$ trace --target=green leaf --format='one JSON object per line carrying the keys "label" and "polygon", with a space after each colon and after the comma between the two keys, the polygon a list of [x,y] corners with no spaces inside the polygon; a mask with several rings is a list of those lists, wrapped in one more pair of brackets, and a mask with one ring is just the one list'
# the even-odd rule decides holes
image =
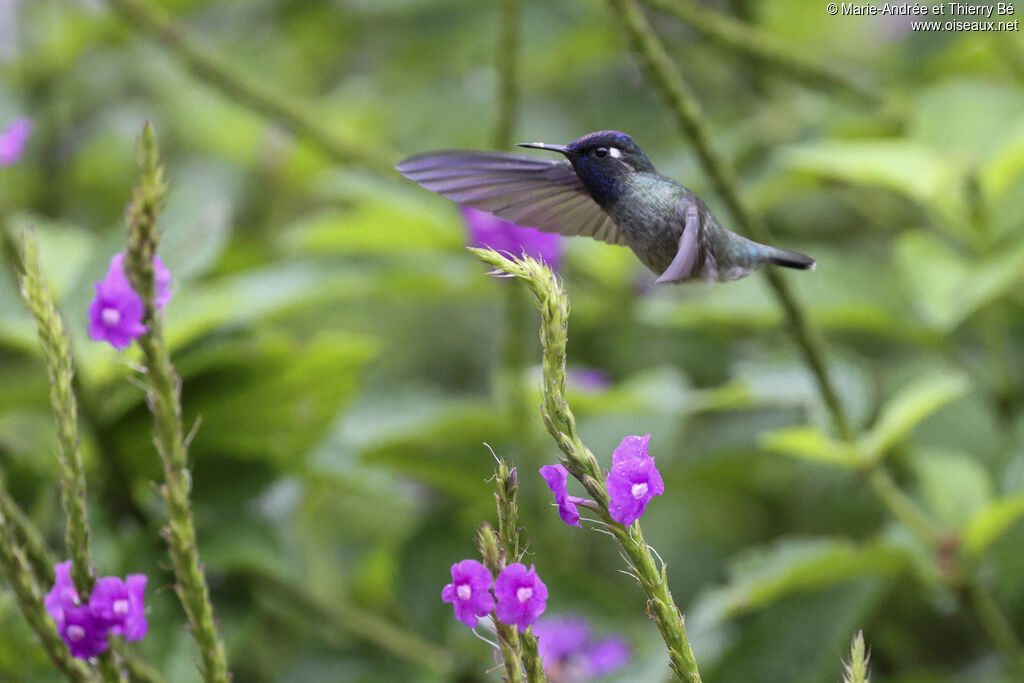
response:
{"label": "green leaf", "polygon": [[171,189],[167,205],[160,217],[161,235],[159,252],[179,289],[182,282],[205,274],[216,264],[230,237],[232,206],[229,199],[233,193],[234,178],[220,170],[196,164],[185,173],[179,174]]}
{"label": "green leaf", "polygon": [[761,446],[767,450],[806,460],[850,469],[858,467],[862,462],[855,448],[829,438],[820,428],[804,425],[772,431],[761,438]]}
{"label": "green leaf", "polygon": [[[302,467],[309,451],[321,438],[341,406],[354,392],[359,371],[375,353],[376,341],[363,336],[324,333],[305,343],[299,343],[281,334],[264,334],[259,337],[215,343],[183,357],[178,362],[189,379],[183,394],[184,421],[187,429],[199,418],[203,423],[190,450],[197,458],[221,456],[268,461],[287,471]],[[139,453],[140,458],[150,457],[150,417],[140,404],[121,419],[129,421],[125,429],[118,431],[121,453]]]}
{"label": "green leaf", "polygon": [[976,510],[964,526],[962,532],[962,541],[964,549],[971,555],[978,557],[995,541],[1009,530],[1024,517],[1024,492],[1015,495],[988,503]]}
{"label": "green leaf", "polygon": [[885,404],[878,419],[870,431],[860,439],[860,447],[866,462],[876,462],[882,458],[891,447],[910,433],[917,424],[950,402],[966,393],[969,383],[966,377],[960,374],[950,372],[923,378],[905,387]]}
{"label": "green leaf", "polygon": [[1004,249],[985,261],[971,264],[937,236],[923,231],[914,231],[901,236],[896,245],[895,253],[897,265],[902,272],[906,287],[912,292],[919,315],[927,325],[938,332],[949,333],[979,309],[1004,295],[1017,290],[1024,277],[1024,241]]}
{"label": "green leaf", "polygon": [[319,265],[307,262],[287,262],[277,265],[230,275],[206,282],[171,303],[167,311],[167,333],[171,346],[181,346],[218,327],[244,325],[301,305],[312,305],[326,298],[358,298],[365,295],[368,282],[357,274],[333,271]]}
{"label": "green leaf", "polygon": [[969,455],[961,453],[929,450],[915,453],[913,463],[922,497],[937,520],[956,529],[974,517],[977,512],[988,505],[993,495],[993,487],[990,475],[980,463]]}
{"label": "green leaf", "polygon": [[363,464],[383,465],[413,476],[450,494],[477,500],[483,490],[482,483],[493,469],[493,460],[484,443],[490,443],[500,451],[499,444],[510,437],[509,420],[486,402],[473,402],[459,401],[446,406],[418,428],[396,433],[368,447],[359,454]]}
{"label": "green leaf", "polygon": [[[40,215],[28,213],[18,213],[8,219],[10,232],[18,240],[26,230],[34,230],[38,238],[42,271],[47,285],[56,301],[60,302],[74,286],[96,247],[97,241],[94,236],[77,226],[52,220]],[[13,272],[5,267],[0,274],[0,342],[34,353],[38,352],[35,328],[20,297]]]}
{"label": "green leaf", "polygon": [[464,236],[456,226],[455,214],[444,216],[425,210],[421,203],[405,201],[375,202],[363,201],[351,209],[339,210],[322,210],[302,218],[283,233],[282,244],[291,251],[302,253],[352,253],[382,255],[411,250],[440,249],[456,250],[464,244]]}
{"label": "green leaf", "polygon": [[770,546],[747,551],[733,562],[728,583],[724,586],[705,593],[699,598],[693,610],[695,620],[709,626],[770,605],[788,595],[820,589],[857,578],[896,576],[906,564],[904,551],[883,540],[860,544],[833,538],[785,538]]}
{"label": "green leaf", "polygon": [[951,169],[944,159],[926,145],[907,139],[830,141],[789,148],[782,155],[782,165],[793,170],[851,183],[879,186],[894,190],[920,202],[929,202],[950,186],[953,176]]}
{"label": "green leaf", "polygon": [[974,78],[968,79],[961,78],[948,80],[927,88],[918,95],[907,132],[909,136],[927,144],[943,155],[975,165],[1001,151],[1006,146],[1007,134],[1024,116],[1024,101],[1018,89],[1003,83]]}

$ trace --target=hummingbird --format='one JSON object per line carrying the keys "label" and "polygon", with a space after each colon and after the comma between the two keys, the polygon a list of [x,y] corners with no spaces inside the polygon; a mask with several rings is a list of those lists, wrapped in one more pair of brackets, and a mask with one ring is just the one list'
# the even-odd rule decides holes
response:
{"label": "hummingbird", "polygon": [[457,203],[487,212],[520,225],[569,236],[588,236],[607,243],[628,246],[645,266],[658,275],[657,283],[675,283],[693,280],[729,281],[745,277],[763,264],[813,270],[817,261],[803,254],[760,244],[723,228],[706,204],[692,191],[672,178],[658,173],[642,149],[625,133],[609,130],[589,133],[565,145],[521,142],[518,146],[560,153],[565,159],[548,159],[508,153],[460,150],[431,152],[409,157],[395,166],[403,176]]}

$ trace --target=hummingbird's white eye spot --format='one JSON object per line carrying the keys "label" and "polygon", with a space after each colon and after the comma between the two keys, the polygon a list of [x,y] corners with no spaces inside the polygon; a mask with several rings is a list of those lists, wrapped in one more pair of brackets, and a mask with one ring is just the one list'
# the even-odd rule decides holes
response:
{"label": "hummingbird's white eye spot", "polygon": [[622,154],[618,148],[611,147],[613,148],[609,148],[608,153],[614,158],[621,158]]}
{"label": "hummingbird's white eye spot", "polygon": [[608,148],[603,147],[599,147],[594,150],[594,155],[598,158],[602,158],[606,157],[609,153]]}

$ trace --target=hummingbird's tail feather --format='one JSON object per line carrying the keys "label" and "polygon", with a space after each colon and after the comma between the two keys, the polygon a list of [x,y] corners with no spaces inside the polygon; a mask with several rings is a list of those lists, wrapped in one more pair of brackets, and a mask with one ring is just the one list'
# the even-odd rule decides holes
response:
{"label": "hummingbird's tail feather", "polygon": [[770,264],[803,270],[814,270],[816,266],[816,260],[804,254],[787,250],[776,248],[772,248],[767,255],[766,261]]}

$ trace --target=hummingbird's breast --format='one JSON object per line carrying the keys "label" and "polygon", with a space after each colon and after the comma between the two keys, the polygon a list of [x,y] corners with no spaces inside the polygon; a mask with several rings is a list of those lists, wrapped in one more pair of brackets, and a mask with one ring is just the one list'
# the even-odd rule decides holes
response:
{"label": "hummingbird's breast", "polygon": [[621,196],[606,209],[612,217],[632,251],[652,271],[659,274],[665,271],[671,263],[677,252],[684,225],[685,210],[680,210],[680,202],[685,204],[688,192],[683,186],[671,179],[656,173],[637,173],[630,178]]}

